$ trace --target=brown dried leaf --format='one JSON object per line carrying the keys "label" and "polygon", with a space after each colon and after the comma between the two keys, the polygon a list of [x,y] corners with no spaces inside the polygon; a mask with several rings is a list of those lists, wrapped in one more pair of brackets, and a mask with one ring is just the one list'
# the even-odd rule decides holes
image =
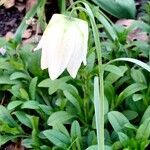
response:
{"label": "brown dried leaf", "polygon": [[117,21],[116,24],[126,27],[130,27],[133,23],[135,20],[131,19],[121,19]]}
{"label": "brown dried leaf", "polygon": [[[128,40],[131,41],[137,40],[142,41],[143,41],[147,42],[149,39],[149,38],[146,32],[143,32],[141,29],[137,28],[135,29],[128,34]],[[133,24],[135,20],[131,19],[123,19],[119,20],[115,23],[117,24],[126,27],[124,28],[129,28]]]}
{"label": "brown dried leaf", "polygon": [[21,13],[25,8],[25,4],[21,3],[16,3],[15,6]]}
{"label": "brown dried leaf", "polygon": [[9,40],[13,38],[14,36],[14,34],[13,33],[9,31],[10,32],[7,32],[5,36],[6,40]]}
{"label": "brown dried leaf", "polygon": [[4,7],[8,9],[9,8],[13,6],[14,6],[15,2],[15,0],[6,0],[4,3]]}
{"label": "brown dried leaf", "polygon": [[143,41],[147,42],[149,39],[149,38],[146,32],[142,32],[140,29],[137,29],[133,30],[130,34],[129,32],[128,39],[128,40],[132,41],[136,40]]}
{"label": "brown dried leaf", "polygon": [[37,0],[27,0],[26,5],[26,11],[30,10],[36,3],[37,5]]}

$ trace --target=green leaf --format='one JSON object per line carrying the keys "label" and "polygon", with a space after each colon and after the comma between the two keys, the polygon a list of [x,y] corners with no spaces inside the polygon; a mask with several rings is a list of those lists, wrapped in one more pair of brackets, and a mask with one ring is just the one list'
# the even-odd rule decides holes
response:
{"label": "green leaf", "polygon": [[0,48],[4,46],[3,45],[7,43],[7,41],[4,37],[0,37]]}
{"label": "green leaf", "polygon": [[115,95],[115,90],[112,84],[110,83],[112,82],[106,81],[104,83],[104,87],[105,95],[109,101],[110,103],[113,99],[114,101]]}
{"label": "green leaf", "polygon": [[59,79],[53,80],[49,79],[49,78],[44,80],[38,84],[38,87],[48,87],[49,89],[49,93],[50,95],[54,93],[59,89],[61,89],[61,88],[64,84],[65,83],[69,80],[70,80],[70,77],[68,76],[64,77],[63,77]]}
{"label": "green leaf", "polygon": [[114,16],[120,18],[134,18],[136,13],[135,3],[134,0],[125,0],[127,1],[119,0],[104,0],[106,1],[102,0],[93,0],[96,4],[109,13]]}
{"label": "green leaf", "polygon": [[135,93],[142,90],[146,89],[148,87],[146,85],[138,83],[134,83],[130,85],[121,92],[118,97],[117,102],[119,103],[123,101],[123,100],[129,96],[130,96]]}
{"label": "green leaf", "polygon": [[3,62],[0,62],[0,69],[11,70],[13,70],[14,69],[10,63],[5,61],[1,61]]}
{"label": "green leaf", "polygon": [[58,111],[56,112],[55,112],[52,114],[51,115],[48,119],[48,125],[53,126],[56,124],[62,123],[61,124],[65,123],[69,120],[73,118],[74,116],[69,113],[65,111]]}
{"label": "green leaf", "polygon": [[123,148],[123,146],[121,142],[120,141],[116,141],[118,142],[113,143],[112,148],[114,150],[122,150]]}
{"label": "green leaf", "polygon": [[133,94],[132,99],[134,100],[132,101],[136,101],[135,102],[140,100],[144,98],[144,95],[140,94]]}
{"label": "green leaf", "polygon": [[55,126],[53,126],[53,130],[54,129],[61,132],[62,133],[69,137],[70,137],[68,130],[67,128],[66,130],[66,128],[63,124],[59,123],[60,124],[55,124]]}
{"label": "green leaf", "polygon": [[[112,84],[117,81],[120,77],[123,77],[121,76],[113,73],[109,73],[106,77],[105,80],[106,80],[112,83]],[[129,69],[125,66],[119,66],[120,71],[121,69],[122,74],[123,74]]]}
{"label": "green leaf", "polygon": [[125,134],[121,132],[118,132],[119,139],[120,141],[124,146],[125,147],[129,139],[129,137]]}
{"label": "green leaf", "polygon": [[27,79],[28,81],[29,77],[27,74],[26,74],[22,72],[15,72],[11,74],[10,79],[10,80],[21,79],[19,78]]}
{"label": "green leaf", "polygon": [[10,90],[9,88],[9,90],[13,95],[15,97],[20,99],[20,91],[19,91],[21,87],[21,84],[15,84],[17,85],[13,85]]}
{"label": "green leaf", "polygon": [[102,13],[101,15],[100,9],[96,7],[92,7],[92,8],[95,18],[96,16],[97,20],[101,22],[104,27],[106,31],[113,40],[116,40],[117,38],[116,32],[114,30],[112,26],[108,21],[107,18],[106,19]]}
{"label": "green leaf", "polygon": [[99,90],[100,92],[99,87],[99,79],[100,78],[96,77],[94,79],[94,103],[95,113],[95,117],[97,132],[97,137],[101,137],[100,132],[99,134],[100,129],[100,125],[101,126],[99,122],[99,118],[101,117],[101,112],[99,104],[100,102],[100,95]]}
{"label": "green leaf", "polygon": [[42,76],[43,72],[43,70],[42,72],[40,65],[41,67],[40,63],[41,65],[40,59],[41,61],[41,52],[39,51],[35,51],[34,54],[31,50],[30,52],[30,56],[27,57],[29,57],[28,60],[28,62],[26,59],[25,61],[27,61],[27,67],[28,65],[29,70],[33,75],[39,77],[37,76]]}
{"label": "green leaf", "polygon": [[142,116],[141,123],[142,123],[148,118],[150,117],[150,107],[149,105],[144,113],[143,118]]}
{"label": "green leaf", "polygon": [[34,147],[38,147],[42,144],[41,143],[39,136],[39,128],[38,130],[39,122],[39,117],[34,116],[30,116],[30,122],[31,120],[33,130],[32,131],[32,144]]}
{"label": "green leaf", "polygon": [[[85,150],[98,150],[98,146],[97,145],[93,145],[89,147]],[[111,146],[109,146],[105,145],[105,150],[112,150]]]}
{"label": "green leaf", "polygon": [[5,122],[1,122],[0,120],[0,133],[5,134],[9,134],[16,135],[20,133],[21,132],[17,130],[19,129],[15,127],[11,127]]}
{"label": "green leaf", "polygon": [[132,120],[136,118],[138,115],[138,113],[134,111],[130,110],[125,110],[124,112],[123,110],[123,114],[129,119],[127,120]]}
{"label": "green leaf", "polygon": [[43,131],[43,133],[46,137],[48,139],[55,145],[59,147],[64,149],[64,150],[68,149],[67,148],[70,144],[70,137],[69,137],[62,133],[56,130],[47,130]]}
{"label": "green leaf", "polygon": [[28,138],[24,139],[23,138],[21,143],[22,145],[23,146],[27,148],[32,149],[33,147],[33,143],[32,139]]}
{"label": "green leaf", "polygon": [[150,72],[150,66],[145,63],[143,63],[143,62],[133,58],[119,58],[112,60],[107,63],[107,65],[112,63],[115,62],[120,61],[124,61],[131,62],[141,67]]}
{"label": "green leaf", "polygon": [[21,135],[14,136],[16,135],[0,135],[0,146],[4,145],[6,143],[11,140],[15,139]]}
{"label": "green leaf", "polygon": [[[131,28],[132,26],[132,30],[134,28],[138,28],[145,32],[150,33],[150,28],[149,24],[148,24],[144,22],[139,20],[135,20],[132,25]],[[138,40],[138,42],[139,42],[139,41]]]}
{"label": "green leaf", "polygon": [[15,115],[16,115],[17,119],[24,125],[30,128],[32,128],[32,126],[30,120],[31,119],[29,119],[27,114],[21,111],[16,111],[12,113]]}
{"label": "green leaf", "polygon": [[19,91],[20,91],[20,95],[22,99],[29,100],[29,96],[27,92],[24,88],[20,88]]}
{"label": "green leaf", "polygon": [[145,120],[140,126],[137,131],[136,138],[136,139],[145,140],[149,138],[150,136],[150,118],[149,118]]}
{"label": "green leaf", "polygon": [[78,101],[71,93],[67,91],[63,91],[64,94],[67,99],[68,100],[75,106],[78,111],[79,114],[81,114],[81,109],[80,105]]}
{"label": "green leaf", "polygon": [[7,109],[10,110],[12,110],[19,106],[24,102],[18,100],[16,101],[9,102],[8,106],[7,104]]}
{"label": "green leaf", "polygon": [[121,113],[117,111],[112,111],[108,113],[108,119],[113,128],[116,132],[118,132],[122,130],[124,128],[125,124],[129,123],[129,120]]}
{"label": "green leaf", "polygon": [[98,150],[98,146],[97,145],[93,145],[91,146],[86,149],[87,150]]}
{"label": "green leaf", "polygon": [[39,102],[33,100],[29,100],[29,101],[24,102],[21,107],[21,108],[26,109],[39,109]]}
{"label": "green leaf", "polygon": [[146,84],[146,80],[144,74],[139,70],[132,68],[131,71],[131,76],[136,83]]}
{"label": "green leaf", "polygon": [[0,105],[0,120],[7,123],[9,126],[14,127],[18,127],[18,125],[14,119],[12,117],[9,112],[4,106]]}
{"label": "green leaf", "polygon": [[18,81],[14,80],[10,80],[10,77],[8,76],[0,76],[0,84],[6,84],[11,85],[19,83]]}
{"label": "green leaf", "polygon": [[131,123],[127,123],[123,126],[125,126],[125,128],[135,130],[133,131],[137,131],[137,128],[133,125]]}
{"label": "green leaf", "polygon": [[29,87],[29,90],[31,99],[35,100],[36,88],[37,83],[38,79],[39,78],[35,77],[31,80]]}
{"label": "green leaf", "polygon": [[37,105],[39,106],[40,110],[42,110],[46,115],[50,115],[51,114],[53,110],[51,106],[49,106],[42,104]]}
{"label": "green leaf", "polygon": [[123,77],[123,73],[122,70],[118,67],[114,65],[107,65],[107,66],[103,68],[105,69],[103,70],[108,71],[121,77],[122,75]]}
{"label": "green leaf", "polygon": [[81,140],[81,131],[80,126],[78,122],[79,121],[74,121],[71,126],[71,137],[74,141],[76,138],[80,138],[78,139]]}

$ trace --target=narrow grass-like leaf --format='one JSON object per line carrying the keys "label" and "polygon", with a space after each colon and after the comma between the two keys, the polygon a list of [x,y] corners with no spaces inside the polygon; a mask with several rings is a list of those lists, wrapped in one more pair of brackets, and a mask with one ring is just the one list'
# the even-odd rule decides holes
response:
{"label": "narrow grass-like leaf", "polygon": [[96,77],[94,79],[94,101],[95,115],[96,126],[97,132],[97,138],[100,138],[101,137],[100,132],[100,127],[101,125],[99,123],[99,118],[101,117],[100,108],[99,103],[100,105],[100,100],[99,85],[99,79],[100,78]]}
{"label": "narrow grass-like leaf", "polygon": [[38,78],[36,77],[32,79],[30,83],[29,88],[30,96],[32,100],[35,100],[36,89]]}
{"label": "narrow grass-like leaf", "polygon": [[116,32],[114,30],[112,26],[103,15],[104,14],[102,14],[99,12],[99,8],[95,7],[93,7],[93,12],[95,16],[98,20],[99,21],[101,22],[104,27],[106,31],[113,40],[116,40],[117,38]]}
{"label": "narrow grass-like leaf", "polygon": [[134,83],[130,85],[120,93],[118,97],[117,102],[120,103],[126,98],[131,95],[139,91],[146,89],[148,87],[146,85],[138,83]]}
{"label": "narrow grass-like leaf", "polygon": [[107,65],[112,63],[115,62],[120,61],[124,61],[131,62],[141,67],[150,72],[150,66],[145,63],[142,62],[142,61],[132,58],[119,58],[112,60],[107,63]]}

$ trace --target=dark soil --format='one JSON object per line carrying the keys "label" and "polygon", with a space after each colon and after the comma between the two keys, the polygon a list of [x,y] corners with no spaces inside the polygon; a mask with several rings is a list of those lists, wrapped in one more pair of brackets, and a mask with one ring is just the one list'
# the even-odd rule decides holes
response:
{"label": "dark soil", "polygon": [[24,15],[23,12],[18,11],[18,9],[14,7],[8,8],[10,9],[5,9],[4,7],[0,7],[0,37],[6,35],[7,32],[12,31],[10,32],[14,33],[21,22]]}
{"label": "dark soil", "polygon": [[[14,6],[8,9],[7,9],[2,6],[0,8],[0,37],[4,36],[9,32],[15,33],[15,32],[20,24],[26,12],[25,11],[27,10],[24,10],[21,12]],[[53,1],[55,0],[48,0],[46,5],[45,5],[46,21],[48,22],[50,19],[52,15],[52,14],[57,13],[59,12],[58,5],[58,4],[57,0]]]}

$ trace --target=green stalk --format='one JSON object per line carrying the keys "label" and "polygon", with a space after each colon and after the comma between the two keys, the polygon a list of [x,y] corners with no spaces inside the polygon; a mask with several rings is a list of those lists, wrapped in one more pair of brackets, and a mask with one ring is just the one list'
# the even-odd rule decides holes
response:
{"label": "green stalk", "polygon": [[58,4],[60,9],[61,14],[64,14],[66,10],[66,0],[58,0]]}
{"label": "green stalk", "polygon": [[102,57],[101,46],[99,36],[99,32],[97,28],[93,13],[90,7],[85,3],[81,1],[78,1],[78,3],[83,3],[85,7],[86,8],[79,7],[73,8],[70,14],[72,14],[73,11],[78,9],[83,11],[89,16],[92,28],[94,38],[96,49],[97,56],[98,60],[98,69],[99,77],[94,80],[97,82],[93,84],[96,85],[97,89],[94,89],[94,95],[97,95],[94,100],[95,113],[96,121],[97,134],[98,146],[98,150],[104,150],[104,87],[103,70]]}

